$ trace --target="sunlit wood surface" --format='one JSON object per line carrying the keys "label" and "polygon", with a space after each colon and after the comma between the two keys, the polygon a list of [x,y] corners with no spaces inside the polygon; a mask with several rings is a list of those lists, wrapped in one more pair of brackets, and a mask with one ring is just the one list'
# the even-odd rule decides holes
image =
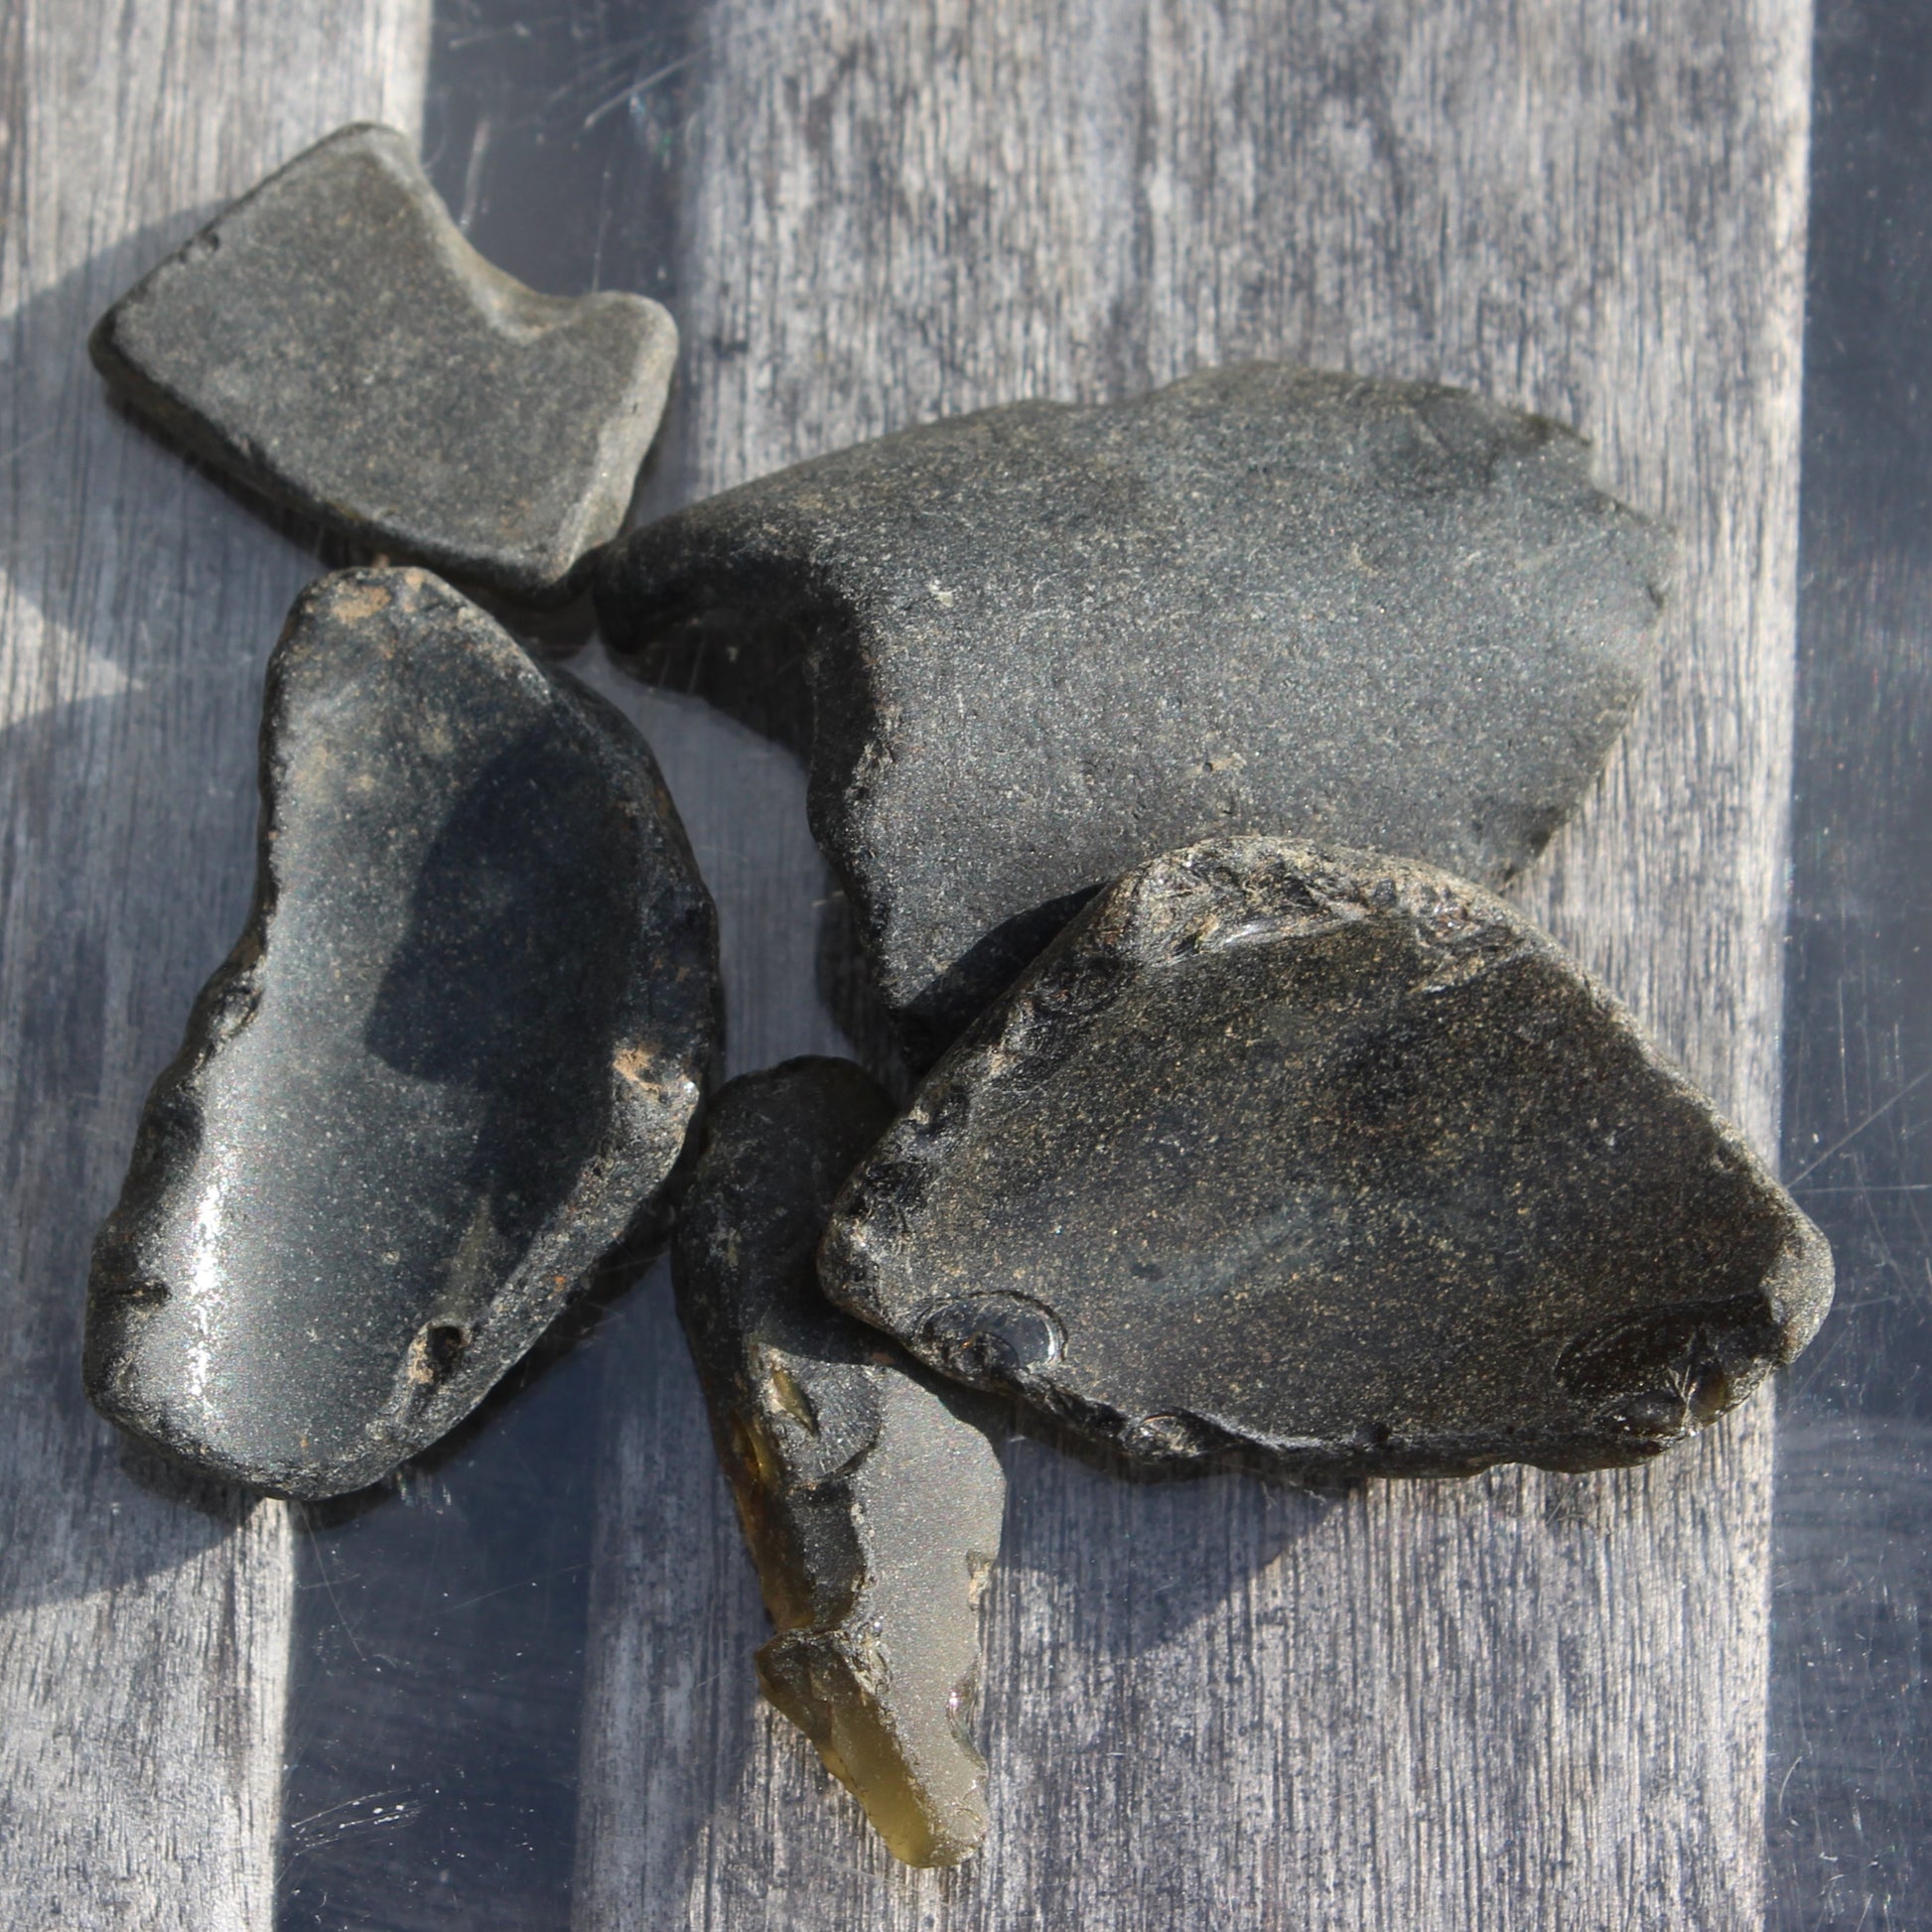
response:
{"label": "sunlit wood surface", "polygon": [[[1214,361],[1259,354],[1468,383],[1581,427],[1616,491],[1682,526],[1687,560],[1658,674],[1602,784],[1518,895],[1637,1009],[1764,1147],[1772,1146],[1790,713],[1809,7],[1784,0],[686,0],[682,121],[660,215],[684,346],[679,407],[648,495],[658,508],[874,432],[1020,396],[1115,397]],[[1520,1471],[1317,1499],[1239,1478],[1132,1487],[1018,1442],[1004,1562],[990,1601],[981,1732],[993,1769],[987,1853],[957,1874],[909,1875],[888,1860],[798,1735],[756,1701],[750,1659],[764,1623],[658,1279],[606,1335],[571,1910],[581,1932],[656,1928],[1550,1928],[1755,1926],[1762,1882],[1770,1417],[1760,1404],[1647,1472],[1565,1478]],[[266,518],[106,406],[81,345],[98,310],[213,206],[343,119],[419,122],[432,21],[424,1],[13,0],[0,24],[0,129],[8,140],[0,252],[0,1083],[7,1185],[0,1590],[0,1918],[10,1925],[270,1926],[295,1562],[283,1507],[185,1497],[88,1417],[76,1381],[85,1249],[117,1186],[144,1087],[173,1049],[192,994],[239,927],[249,885],[259,672],[289,599],[319,565],[312,534]],[[814,972],[825,881],[799,823],[803,781],[782,756],[685,700],[632,692],[722,904],[735,1071],[840,1043]],[[455,1899],[398,1906],[390,1925],[554,1923]]]}

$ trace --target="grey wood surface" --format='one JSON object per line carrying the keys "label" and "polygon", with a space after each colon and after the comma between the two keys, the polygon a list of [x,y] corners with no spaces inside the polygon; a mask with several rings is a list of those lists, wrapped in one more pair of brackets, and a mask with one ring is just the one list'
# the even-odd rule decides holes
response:
{"label": "grey wood surface", "polygon": [[[1614,488],[1684,527],[1688,559],[1658,677],[1600,788],[1519,896],[1637,1008],[1765,1148],[1775,1144],[1778,948],[1789,752],[1809,7],[1784,0],[1587,0],[1560,9],[1490,0],[712,0],[701,11],[675,280],[686,344],[684,431],[665,474],[694,495],[867,434],[1021,395],[1104,398],[1251,353],[1466,382],[1583,427]],[[689,1454],[703,1425],[658,1283],[634,1297],[613,1365],[579,1842],[579,1926],[1572,1928],[1755,1925],[1761,1915],[1770,1413],[1762,1403],[1647,1472],[1575,1478],[1505,1470],[1468,1484],[1376,1485],[1342,1500],[1298,1496],[1239,1479],[1134,1488],[1017,1444],[1005,1558],[991,1602],[983,1720],[995,1824],[983,1859],[945,1877],[895,1868],[797,1735],[755,1701],[749,1658],[763,1622],[718,1477]],[[796,993],[812,922],[788,860],[740,848],[731,744],[716,723],[641,709],[707,858],[734,948],[732,1011],[739,1067],[818,1044],[826,1023]]]}
{"label": "grey wood surface", "polygon": [[[1246,353],[1462,380],[1584,427],[1613,487],[1686,529],[1687,569],[1658,679],[1602,786],[1520,895],[1646,1016],[1764,1147],[1775,1145],[1777,963],[1787,785],[1809,7],[1772,0],[694,0],[675,304],[686,342],[680,426],[659,467],[660,505],[883,429],[1025,394],[1103,398]],[[1316,1499],[1239,1479],[1131,1487],[1019,1442],[1005,1559],[990,1606],[982,1736],[993,1766],[994,1835],[977,1864],[943,1877],[894,1866],[797,1734],[757,1702],[750,1659],[764,1624],[658,1275],[626,1300],[606,1348],[602,1505],[583,1738],[576,1922],[582,1927],[1726,1927],[1756,1924],[1761,1906],[1769,1416],[1761,1405],[1645,1473],[1569,1479],[1518,1472]],[[0,11],[0,131],[7,143],[0,266],[0,1103],[7,1191],[0,1590],[0,1923],[267,1927],[289,1631],[290,1530],[281,1508],[183,1496],[87,1418],[75,1367],[86,1244],[117,1183],[142,1092],[243,915],[254,808],[250,749],[264,651],[315,555],[106,408],[79,350],[85,323],[199,214],[343,118],[418,115],[429,0],[13,0]],[[690,702],[637,692],[594,655],[580,666],[645,723],[722,904],[735,1069],[841,1042],[814,985],[830,889],[802,828],[803,777],[780,754]]]}
{"label": "grey wood surface", "polygon": [[0,1086],[6,1212],[0,1228],[0,1923],[10,1927],[264,1928],[270,1923],[291,1587],[289,1522],[284,1507],[190,1493],[128,1453],[80,1398],[77,1350],[88,1242],[116,1190],[145,1086],[176,1047],[192,994],[239,930],[252,870],[252,749],[265,651],[316,557],[109,409],[82,351],[86,327],[115,294],[220,202],[341,120],[371,113],[412,126],[421,107],[427,0],[340,0],[325,8],[223,0],[13,0],[0,11],[0,132],[6,143],[0,281]]}

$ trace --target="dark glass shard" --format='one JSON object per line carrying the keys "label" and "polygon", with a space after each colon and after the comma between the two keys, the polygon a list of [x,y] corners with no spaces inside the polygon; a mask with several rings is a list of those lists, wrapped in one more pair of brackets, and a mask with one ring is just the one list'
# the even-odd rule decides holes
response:
{"label": "dark glass shard", "polygon": [[829,1306],[816,1285],[813,1254],[837,1188],[893,1117],[886,1096],[856,1065],[801,1059],[727,1086],[716,1100],[674,1249],[677,1298],[710,1406],[716,1439],[777,1633],[758,1654],[766,1696],[811,1738],[829,1768],[855,1793],[893,1853],[913,1865],[953,1863],[975,1851],[986,1831],[984,1764],[966,1730],[979,1672],[978,1602],[998,1551],[1005,1487],[1000,1462],[971,1396],[939,1384],[879,1335]]}
{"label": "dark glass shard", "polygon": [[676,327],[657,303],[610,291],[571,300],[536,294],[482,259],[453,224],[402,134],[376,125],[351,125],[325,139],[243,197],[116,303],[93,332],[90,352],[108,382],[187,445],[268,494],[382,552],[401,552],[457,577],[540,602],[567,594],[582,558],[617,533],[659,419],[676,350]]}
{"label": "dark glass shard", "polygon": [[1505,1460],[1576,1470],[1644,1460],[1716,1418],[1805,1345],[1828,1309],[1833,1269],[1825,1241],[1730,1126],[1644,1039],[1628,1014],[1518,914],[1483,891],[1417,863],[1247,836],[1166,854],[1105,891],[930,1074],[840,1197],[821,1254],[829,1296],[954,1378],[1024,1397],[1131,1454],[1176,1465],[1251,1456],[1304,1476],[1462,1473]]}
{"label": "dark glass shard", "polygon": [[706,1079],[718,1026],[714,911],[647,748],[621,715],[562,674],[545,671],[482,612],[421,571],[349,571],[319,581],[299,601],[269,666],[261,747],[262,826],[255,903],[242,938],[197,1002],[183,1049],[150,1095],[120,1202],[97,1239],[90,1288],[85,1375],[94,1404],[120,1425],[209,1471],[303,1498],[366,1485],[451,1429],[528,1348],[603,1254],[651,1208],[679,1157]]}
{"label": "dark glass shard", "polygon": [[1415,855],[1494,885],[1527,864],[1594,778],[1644,680],[1675,551],[1671,534],[1591,486],[1587,443],[1559,426],[1446,387],[1257,364],[1205,371],[1162,391],[1103,408],[1032,402],[941,422],[823,457],[691,507],[619,541],[597,572],[605,632],[651,676],[693,688],[810,750],[813,829],[847,884],[887,1006],[921,1065],[1024,967],[1093,890],[1155,854],[1203,837],[1260,830]]}

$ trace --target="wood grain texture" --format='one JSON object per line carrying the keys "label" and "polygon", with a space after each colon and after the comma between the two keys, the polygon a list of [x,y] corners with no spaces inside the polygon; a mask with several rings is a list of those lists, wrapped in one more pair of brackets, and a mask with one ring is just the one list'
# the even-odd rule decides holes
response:
{"label": "wood grain texture", "polygon": [[[1791,0],[1586,0],[1562,9],[1492,0],[710,0],[676,277],[687,354],[682,487],[696,495],[866,435],[1027,394],[1098,400],[1250,354],[1464,382],[1583,427],[1612,487],[1684,528],[1687,568],[1652,690],[1589,806],[1523,888],[1520,897],[1632,1004],[1764,1147],[1774,1146],[1778,957],[1788,770],[1809,7]],[[1769,1417],[1761,1404],[1650,1471],[1579,1479],[1506,1470],[1469,1484],[1383,1484],[1324,1500],[1231,1478],[1165,1487],[1120,1485],[1027,1442],[1014,1446],[1007,1551],[991,1603],[983,1721],[995,1825],[981,1861],[943,1877],[895,1868],[797,1734],[756,1701],[750,1659],[764,1623],[719,1477],[688,1454],[704,1425],[661,1291],[643,1292],[618,1351],[585,1736],[578,1924],[597,1927],[1452,1928],[1748,1927],[1761,1915]],[[794,980],[746,976],[734,1014],[773,1056],[816,1027]]]}
{"label": "wood grain texture", "polygon": [[0,1923],[24,1927],[263,1928],[269,1924],[289,1620],[290,1533],[284,1508],[192,1492],[129,1453],[80,1397],[78,1351],[88,1245],[117,1188],[144,1089],[178,1043],[189,1000],[239,929],[252,871],[253,750],[262,666],[289,600],[318,566],[307,533],[266,520],[109,408],[83,353],[84,332],[106,303],[218,204],[343,119],[373,114],[412,124],[419,110],[428,8],[417,0],[348,0],[327,9],[260,6],[245,0],[18,0],[0,15],[0,125],[7,142],[0,279],[0,1134],[9,1210],[0,1233]]}

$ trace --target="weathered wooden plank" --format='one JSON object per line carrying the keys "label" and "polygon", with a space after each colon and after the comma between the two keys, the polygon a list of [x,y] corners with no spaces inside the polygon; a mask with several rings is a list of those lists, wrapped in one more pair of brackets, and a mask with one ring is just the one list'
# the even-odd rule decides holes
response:
{"label": "weathered wooden plank", "polygon": [[[1595,799],[1522,891],[1524,899],[1633,1003],[1761,1143],[1772,1141],[1789,706],[1809,8],[1779,0],[1587,0],[1574,8],[1445,0],[711,0],[676,280],[688,350],[682,486],[694,495],[869,433],[1029,393],[1099,399],[1247,353],[1460,380],[1583,426],[1616,489],[1684,526],[1688,564],[1658,679]],[[580,1925],[1568,1927],[1755,1924],[1761,1900],[1768,1416],[1760,1406],[1644,1474],[1563,1479],[1522,1472],[1317,1501],[1235,1480],[1129,1489],[1027,1444],[1015,1449],[1007,1557],[991,1607],[985,1722],[995,1822],[983,1860],[944,1878],[895,1870],[794,1732],[755,1703],[749,1660],[762,1621],[718,1479],[689,1456],[703,1424],[660,1293],[641,1295],[618,1366],[584,1758]],[[795,979],[742,976],[735,1012],[767,1051],[794,1050],[814,1025]]]}
{"label": "weathered wooden plank", "polygon": [[237,0],[21,0],[0,25],[0,124],[8,140],[0,290],[0,781],[7,840],[0,854],[0,1128],[9,1211],[0,1234],[0,1504],[6,1515],[0,1570],[0,1921],[21,1926],[265,1927],[269,1923],[288,1628],[291,1542],[283,1508],[194,1497],[131,1458],[80,1398],[77,1350],[88,1242],[114,1195],[145,1086],[175,1047],[191,996],[239,928],[252,868],[252,751],[261,667],[289,598],[318,566],[301,533],[272,525],[108,408],[83,353],[84,330],[110,298],[211,207],[340,120],[370,113],[411,124],[420,108],[427,0],[352,0],[327,9],[264,7]]}
{"label": "weathered wooden plank", "polygon": [[1791,1188],[1835,1245],[1840,1307],[1779,1395],[1768,1767],[1771,1892],[1766,1932],[1932,1925],[1932,897],[1923,890],[1932,824],[1932,396],[1926,384],[1932,266],[1932,12],[1910,0],[1822,0],[1815,35],[1794,828],[1785,1024],[1785,1152]]}

